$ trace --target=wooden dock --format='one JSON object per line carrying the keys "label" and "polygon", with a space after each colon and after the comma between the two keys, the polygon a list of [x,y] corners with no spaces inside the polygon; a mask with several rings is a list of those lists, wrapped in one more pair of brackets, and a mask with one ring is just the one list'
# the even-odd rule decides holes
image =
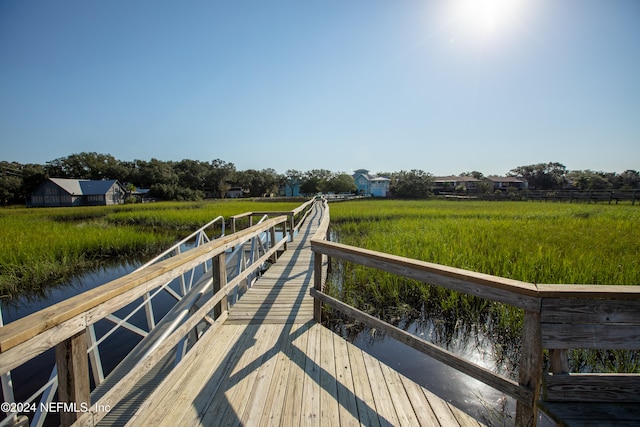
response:
{"label": "wooden dock", "polygon": [[[640,376],[635,372],[609,374],[569,371],[568,350],[640,350],[640,286],[532,284],[328,241],[328,205],[311,199],[292,211],[281,212],[249,212],[236,217],[247,218],[250,226],[212,240],[200,236],[205,227],[193,234],[201,244],[0,327],[0,375],[3,381],[3,396],[12,395],[10,371],[49,351],[55,351],[55,366],[49,381],[42,386],[41,404],[32,416],[34,426],[47,415],[47,401],[65,405],[58,412],[62,426],[129,425],[389,425],[476,426],[480,423],[317,323],[325,306],[339,311],[495,389],[516,400],[515,426],[536,425],[541,409],[553,420],[564,425],[640,425]],[[328,256],[335,262],[344,261],[493,301],[523,310],[522,348],[517,380],[503,376],[324,294],[324,264]],[[98,340],[93,326],[104,318],[145,337],[106,378],[102,371],[100,344],[108,334]],[[180,293],[169,292],[178,302],[157,322],[148,321],[148,332],[126,320],[144,308],[149,319],[152,298],[177,280],[183,285]],[[18,425],[29,420],[18,407],[0,420],[1,425]],[[134,309],[123,320],[112,314],[133,305]],[[236,291],[251,282],[252,286],[235,302]],[[254,280],[267,262],[275,262],[258,280]],[[543,355],[548,350],[550,370],[544,372]],[[192,284],[196,268],[206,273]],[[88,412],[72,409],[92,403]],[[36,406],[37,393],[26,401]],[[236,268],[228,277],[230,262],[235,262]],[[258,224],[250,225],[254,215],[261,218]]]}
{"label": "wooden dock", "polygon": [[323,211],[318,207],[285,253],[230,310],[228,320],[214,333],[205,334],[180,363],[147,398],[134,415],[119,421],[130,426],[168,425],[379,425],[480,426],[476,420],[346,341],[313,320],[313,303],[308,291],[313,285],[313,260],[309,242],[320,220]]}

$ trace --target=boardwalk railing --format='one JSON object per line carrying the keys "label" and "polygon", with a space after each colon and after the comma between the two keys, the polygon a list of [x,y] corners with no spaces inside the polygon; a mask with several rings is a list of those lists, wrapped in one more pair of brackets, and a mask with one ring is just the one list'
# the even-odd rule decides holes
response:
{"label": "boardwalk railing", "polygon": [[289,228],[289,235],[293,237],[310,212],[313,204],[315,200],[310,200],[300,206],[290,211],[262,211],[248,212],[237,215],[231,216],[231,225],[232,233],[235,233],[237,229],[240,229],[240,224],[244,219],[245,227],[253,226],[254,218],[279,216],[280,215],[284,215],[288,217],[288,221],[282,231],[286,234],[286,228]]}
{"label": "boardwalk railing", "polygon": [[[57,388],[57,401],[53,407],[60,415],[62,425],[92,425],[102,418],[142,378],[163,358],[172,357],[177,363],[204,332],[215,328],[227,318],[229,301],[233,305],[239,287],[248,286],[267,262],[274,262],[290,238],[287,228],[292,232],[298,228],[310,210],[312,203],[307,203],[285,215],[276,215],[272,212],[263,213],[273,218],[262,218],[258,224],[229,235],[224,236],[224,220],[217,218],[169,250],[165,256],[159,256],[132,273],[10,323],[0,328],[0,374],[9,381],[3,381],[3,400],[10,404],[0,425],[11,425],[25,420],[18,415],[26,413],[33,416],[32,425],[42,425]],[[55,349],[55,365],[48,381],[27,399],[17,404],[8,399],[13,395],[10,379],[10,371],[50,350]],[[115,369],[105,377],[99,345],[118,328],[124,328],[144,337]],[[156,321],[151,303],[155,297],[164,291],[178,301],[161,320]],[[144,330],[129,321],[134,314],[142,309],[146,311],[148,330]],[[116,323],[115,327],[97,337],[94,325],[106,321]],[[222,233],[214,241],[202,230],[214,226]],[[190,241],[191,250],[184,250],[184,242]],[[62,403],[76,404],[62,407],[54,406]],[[124,308],[131,311],[122,316]],[[92,381],[96,388],[90,390]]]}
{"label": "boardwalk railing", "polygon": [[[552,285],[537,285],[406,258],[327,241],[328,221],[325,228],[319,229],[310,244],[318,265],[319,259],[326,256],[372,268],[516,307],[524,310],[524,325],[522,335],[522,350],[517,382],[502,376],[352,307],[324,293],[324,278],[316,273],[311,293],[315,300],[314,317],[319,322],[322,311],[321,304],[325,304],[422,352],[488,385],[517,400],[516,409],[516,426],[535,425],[542,378],[546,378],[544,397],[554,396],[554,400],[570,401],[574,407],[576,401],[587,402],[600,394],[600,400],[617,401],[622,396],[623,401],[639,401],[640,374],[591,375],[585,374],[558,375],[567,372],[567,348],[640,349],[640,286]],[[552,374],[543,374],[543,349],[550,349]]]}

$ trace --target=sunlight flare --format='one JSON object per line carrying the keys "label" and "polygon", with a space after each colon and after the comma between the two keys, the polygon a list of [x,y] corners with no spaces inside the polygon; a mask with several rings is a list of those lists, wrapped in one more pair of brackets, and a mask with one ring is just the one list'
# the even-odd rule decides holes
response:
{"label": "sunlight flare", "polygon": [[520,21],[520,17],[525,11],[527,4],[527,0],[457,0],[452,3],[451,14],[455,23],[457,28],[467,33],[473,37],[481,37],[485,40],[507,37],[512,28]]}

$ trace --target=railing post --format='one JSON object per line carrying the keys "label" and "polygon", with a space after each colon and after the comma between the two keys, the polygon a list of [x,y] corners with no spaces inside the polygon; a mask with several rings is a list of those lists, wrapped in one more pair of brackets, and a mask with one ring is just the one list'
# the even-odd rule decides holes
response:
{"label": "railing post", "polygon": [[[60,402],[75,404],[63,409],[60,413],[61,426],[68,426],[75,422],[82,413],[81,409],[88,409],[90,405],[90,394],[87,338],[85,330],[58,344],[55,351],[58,374],[58,398]],[[70,409],[66,412],[64,409]]]}
{"label": "railing post", "polygon": [[563,349],[549,349],[550,371],[554,374],[559,374],[568,373],[569,371],[568,359],[567,350]]}
{"label": "railing post", "polygon": [[[270,228],[269,233],[270,231],[270,245],[269,249],[273,248],[276,244],[276,233],[275,224],[274,226]],[[271,257],[271,262],[275,263],[276,262],[278,257],[277,252],[275,250]]]}
{"label": "railing post", "polygon": [[515,424],[520,427],[531,426],[535,426],[537,421],[537,402],[539,398],[541,377],[542,373],[542,343],[540,327],[540,321],[541,317],[539,312],[525,311],[522,338],[522,342],[519,371],[519,386],[532,390],[532,402],[526,402],[518,401],[516,407],[516,417]]}
{"label": "railing post", "polygon": [[[322,263],[323,254],[319,252],[313,252],[314,262],[314,289],[320,292],[324,291],[323,290]],[[318,299],[314,297],[314,318],[316,322],[320,323],[322,319],[322,302]]]}
{"label": "railing post", "polygon": [[[219,290],[225,286],[227,282],[226,267],[226,253],[223,252],[214,258],[212,263],[213,277],[213,294],[215,295]],[[227,297],[225,296],[214,308],[214,319],[219,317],[224,311],[227,311]]]}
{"label": "railing post", "polygon": [[292,212],[289,216],[290,220],[290,241],[292,242],[294,241],[295,221],[294,215]]}
{"label": "railing post", "polygon": [[[327,256],[327,272],[329,275],[332,271],[332,269],[331,265],[332,265],[330,256]],[[326,241],[330,241],[330,230],[331,229],[327,228],[325,239]]]}

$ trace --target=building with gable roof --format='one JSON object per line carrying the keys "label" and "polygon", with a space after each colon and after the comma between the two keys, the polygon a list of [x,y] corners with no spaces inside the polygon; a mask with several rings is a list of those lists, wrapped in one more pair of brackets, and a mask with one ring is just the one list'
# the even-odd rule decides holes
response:
{"label": "building with gable roof", "polygon": [[111,205],[124,203],[126,196],[126,189],[116,180],[87,180],[55,178],[49,178],[36,189],[31,195],[27,202],[27,207],[59,207],[90,206]]}
{"label": "building with gable roof", "polygon": [[484,179],[488,182],[493,186],[493,190],[506,190],[510,188],[514,188],[518,190],[528,189],[528,182],[524,180],[514,177],[509,176],[505,177],[495,176],[489,176]]}
{"label": "building with gable roof", "polygon": [[391,180],[388,178],[369,174],[369,171],[365,169],[359,169],[354,172],[353,176],[357,189],[357,194],[378,197],[387,197]]}

